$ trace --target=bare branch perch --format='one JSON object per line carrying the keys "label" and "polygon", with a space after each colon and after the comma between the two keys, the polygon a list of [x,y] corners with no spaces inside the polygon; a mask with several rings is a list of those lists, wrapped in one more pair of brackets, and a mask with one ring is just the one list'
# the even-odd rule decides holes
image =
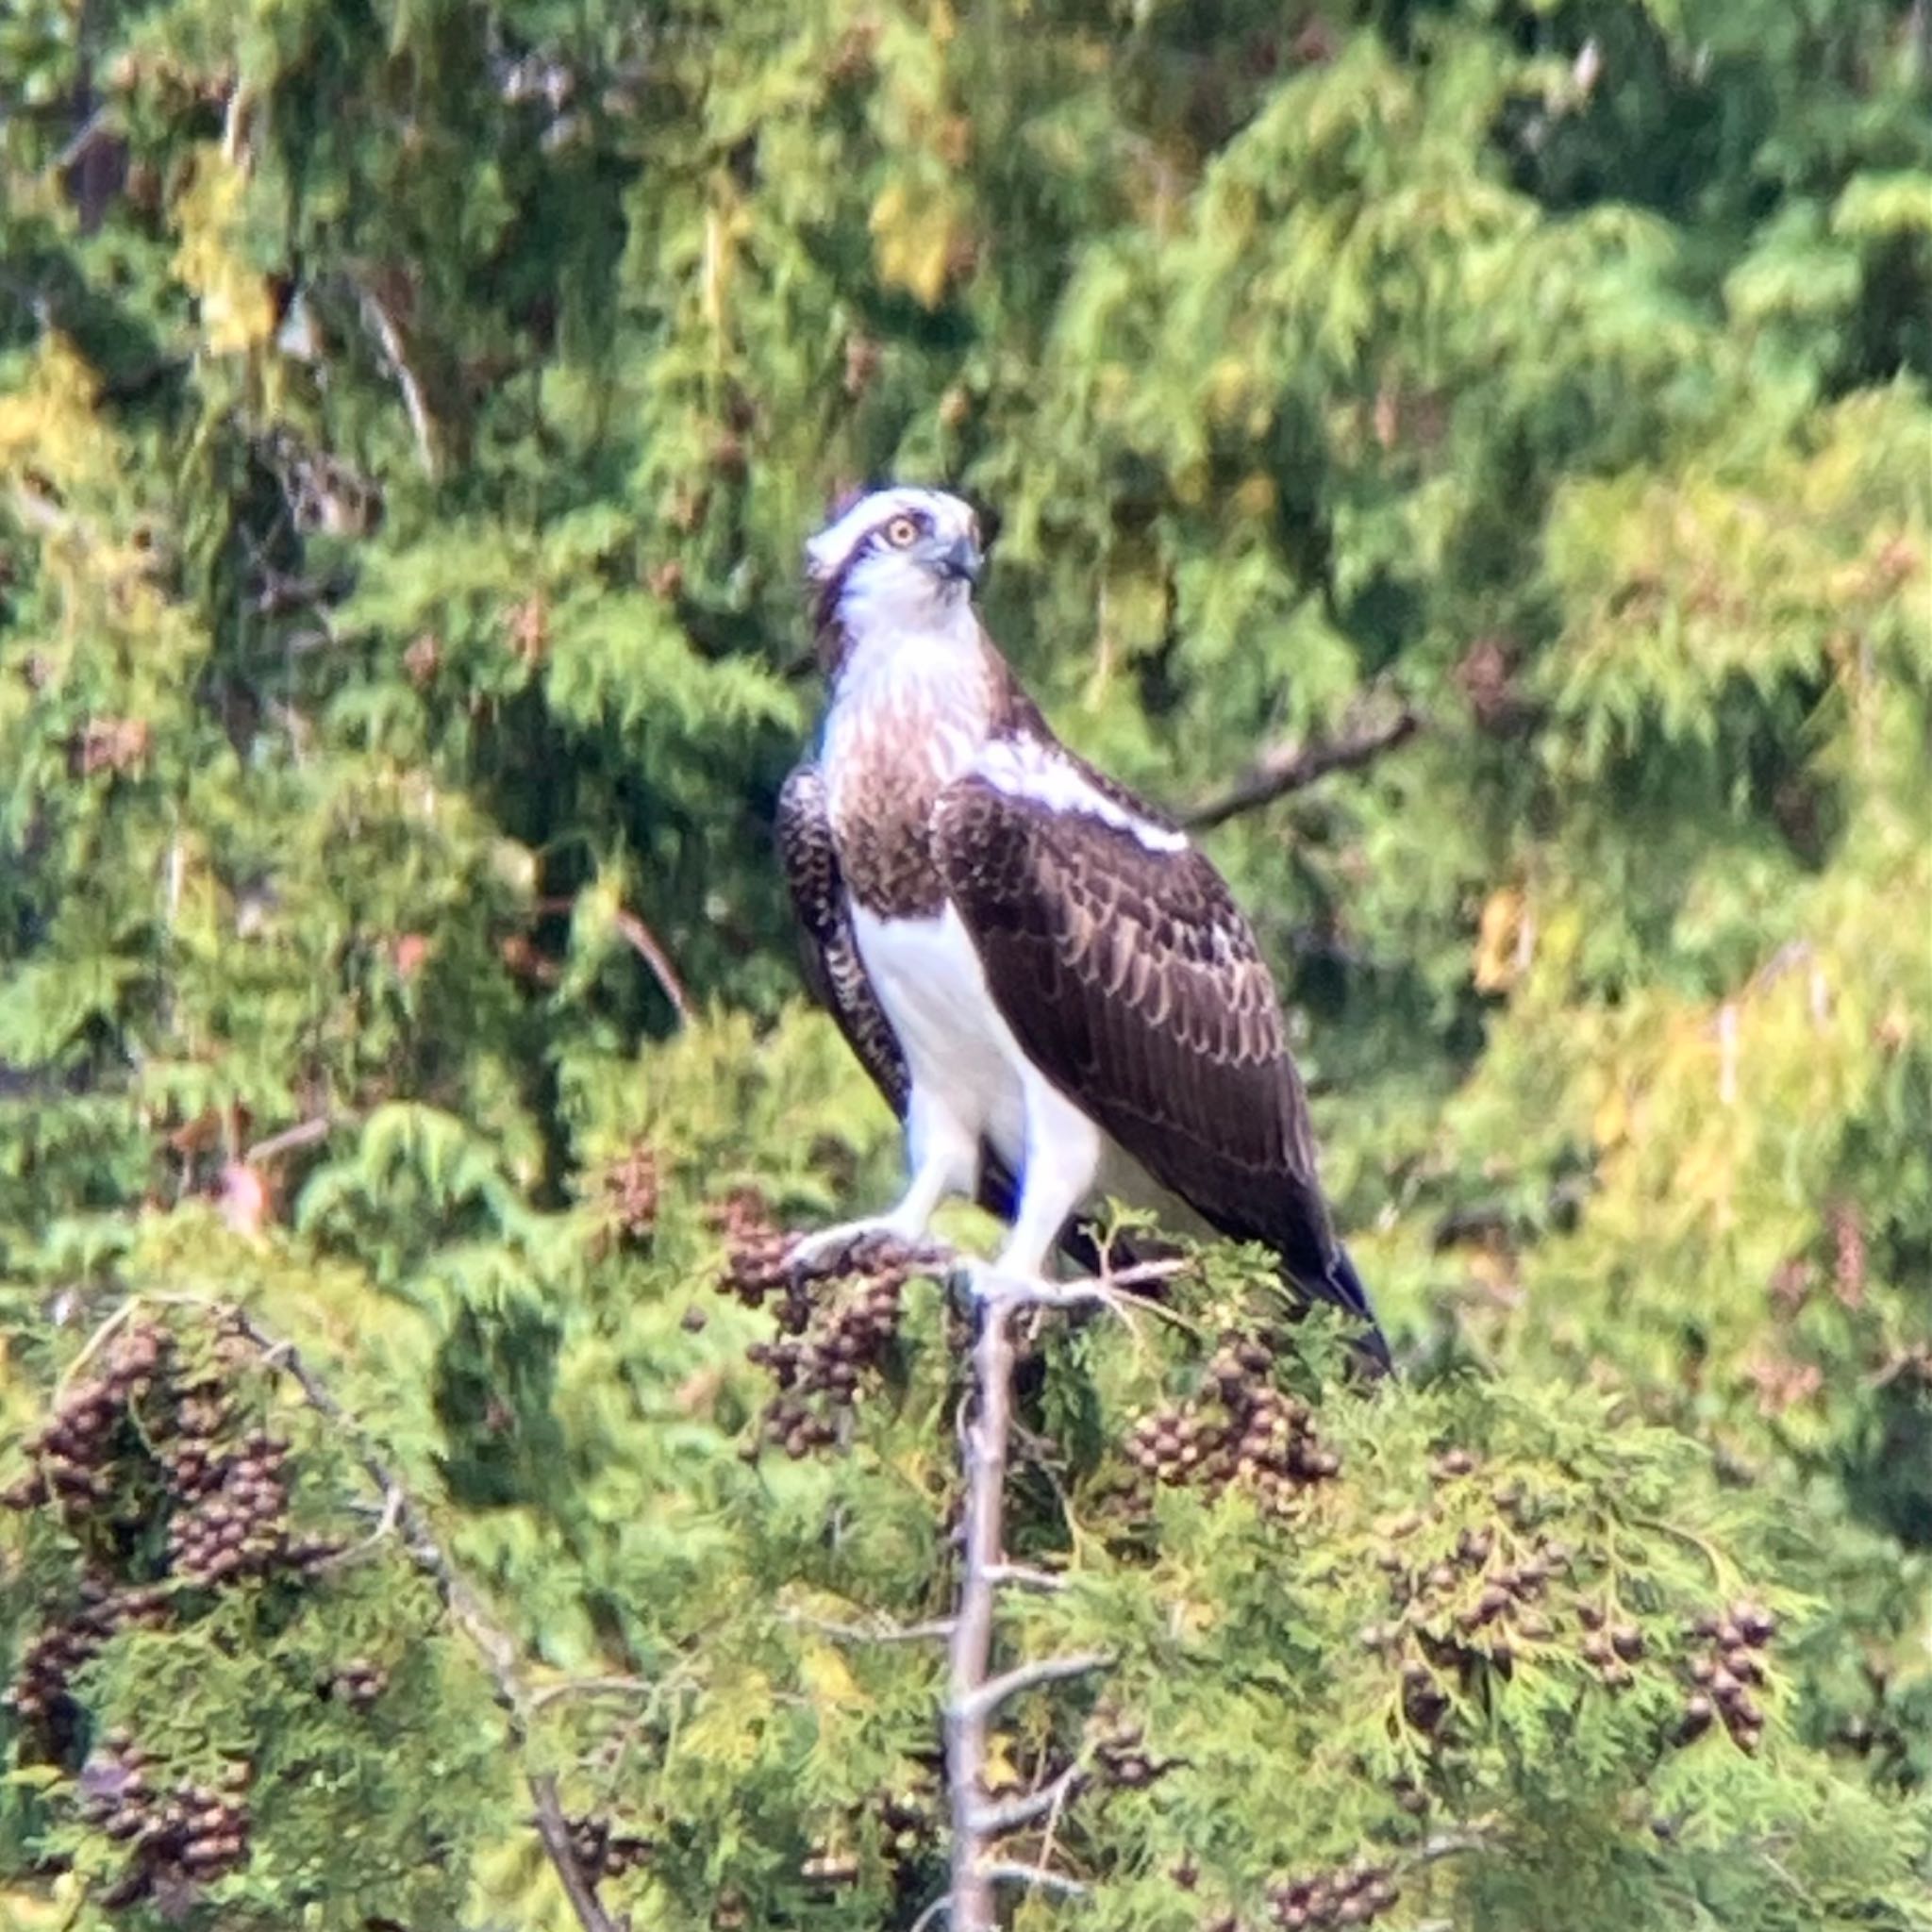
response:
{"label": "bare branch perch", "polygon": [[983,1697],[991,1652],[995,1591],[989,1573],[1003,1559],[1004,1493],[1011,1414],[1012,1348],[1009,1304],[990,1299],[979,1306],[979,1328],[973,1354],[972,1419],[962,1433],[966,1481],[962,1577],[950,1648],[949,1694],[945,1711],[946,1774],[952,1821],[950,1921],[955,1932],[993,1932],[994,1880],[983,1863],[988,1839],[978,1821],[985,1807],[989,1705]]}
{"label": "bare branch perch", "polygon": [[1361,717],[1333,737],[1281,743],[1265,749],[1244,774],[1224,790],[1182,814],[1182,823],[1193,829],[1207,829],[1310,785],[1334,772],[1359,768],[1412,738],[1423,726],[1421,716],[1405,703],[1391,714],[1376,719]]}
{"label": "bare branch perch", "polygon": [[[1034,1792],[993,1803],[986,1789],[991,1719],[1002,1704],[1025,1690],[1107,1668],[1114,1659],[1100,1651],[1043,1657],[991,1675],[997,1590],[1006,1585],[1051,1593],[1066,1587],[1065,1577],[1006,1559],[1004,1546],[1005,1489],[1013,1441],[1013,1321],[1017,1313],[1097,1303],[1123,1314],[1135,1301],[1133,1288],[1164,1280],[1189,1267],[1185,1259],[1165,1259],[1069,1282],[1008,1274],[945,1247],[918,1254],[920,1271],[948,1277],[955,1291],[973,1306],[976,1319],[969,1388],[958,1425],[964,1487],[960,1576],[954,1616],[911,1625],[831,1623],[796,1613],[789,1621],[855,1641],[898,1641],[945,1635],[948,1641],[948,1682],[943,1721],[951,1837],[948,1889],[915,1922],[924,1927],[943,1913],[956,1932],[994,1932],[996,1886],[1018,1881],[1072,1896],[1085,1888],[1050,1869],[1000,1860],[995,1855],[1000,1838],[1042,1817],[1054,1818],[1085,1782],[1089,1774],[1076,1765]],[[807,1267],[824,1268],[824,1258],[815,1253]]]}
{"label": "bare branch perch", "polygon": [[[975,1296],[978,1329],[973,1352],[969,1409],[960,1430],[965,1481],[961,1579],[949,1648],[949,1681],[944,1724],[951,1830],[950,1884],[943,1905],[954,1932],[994,1932],[996,1885],[1002,1881],[1024,1882],[1073,1896],[1084,1889],[1052,1871],[1004,1862],[991,1856],[1001,1834],[1058,1808],[1076,1787],[1076,1773],[1068,1773],[1036,1794],[994,1805],[985,1789],[991,1716],[1004,1701],[1035,1685],[1059,1681],[1106,1666],[1111,1659],[1097,1652],[1038,1658],[993,1677],[990,1674],[997,1586],[1041,1575],[1004,1561],[1005,1488],[1012,1426],[1013,1314],[1016,1308],[1065,1303],[1059,1285],[985,1278],[962,1264],[954,1278]],[[1070,1285],[1108,1298],[1112,1288],[1090,1282]]]}

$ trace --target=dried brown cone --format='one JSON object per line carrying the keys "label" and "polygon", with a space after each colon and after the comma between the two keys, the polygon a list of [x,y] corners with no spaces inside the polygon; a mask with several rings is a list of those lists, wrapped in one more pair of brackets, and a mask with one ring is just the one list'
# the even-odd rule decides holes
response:
{"label": "dried brown cone", "polygon": [[789,1260],[796,1241],[777,1226],[761,1194],[753,1188],[738,1188],[706,1208],[706,1221],[724,1241],[724,1257],[719,1287],[749,1307],[759,1307],[770,1294],[796,1287]]}
{"label": "dried brown cone", "polygon": [[760,1417],[760,1437],[795,1459],[836,1443],[847,1433],[838,1420],[884,1372],[898,1342],[902,1291],[908,1280],[936,1265],[938,1257],[878,1233],[858,1236],[843,1248],[800,1266],[793,1262],[793,1241],[742,1207],[724,1217],[728,1241],[735,1229],[739,1244],[728,1252],[725,1287],[753,1307],[777,1296],[772,1310],[777,1337],[748,1348],[747,1358],[769,1374],[776,1388]]}
{"label": "dried brown cone", "polygon": [[641,1141],[606,1167],[602,1176],[602,1191],[608,1211],[623,1243],[636,1248],[647,1244],[655,1230],[659,1208],[660,1185],[659,1168],[655,1149]]}
{"label": "dried brown cone", "polygon": [[1720,1720],[1733,1745],[1750,1755],[1759,1748],[1767,1718],[1756,1693],[1767,1683],[1768,1673],[1762,1655],[1776,1634],[1775,1615],[1753,1599],[1739,1599],[1720,1612],[1709,1612],[1693,1621],[1680,1664],[1690,1688],[1672,1740],[1680,1745],[1691,1742]]}
{"label": "dried brown cone", "polygon": [[158,1789],[146,1754],[124,1731],[110,1734],[82,1769],[79,1780],[82,1818],[108,1838],[128,1847],[128,1861],[102,1900],[118,1909],[154,1894],[165,1894],[186,1884],[204,1885],[245,1864],[250,1853],[252,1820],[244,1795],[251,1767],[240,1762],[230,1765],[219,1790],[187,1781]]}
{"label": "dried brown cone", "polygon": [[1321,1442],[1307,1407],[1273,1385],[1274,1350],[1258,1337],[1230,1331],[1208,1364],[1206,1386],[1196,1398],[1151,1412],[1132,1425],[1124,1447],[1127,1457],[1144,1475],[1170,1486],[1188,1484],[1214,1495],[1238,1483],[1272,1516],[1291,1517],[1308,1489],[1340,1474],[1341,1457]]}

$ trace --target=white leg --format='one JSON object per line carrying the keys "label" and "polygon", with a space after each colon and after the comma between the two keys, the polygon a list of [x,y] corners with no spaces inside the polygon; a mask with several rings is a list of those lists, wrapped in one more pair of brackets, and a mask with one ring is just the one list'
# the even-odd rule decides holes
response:
{"label": "white leg", "polygon": [[1041,1277],[1062,1225],[1092,1191],[1104,1151],[1101,1131],[1077,1107],[1030,1070],[1024,1074],[1024,1158],[1018,1207],[1008,1239],[993,1265],[999,1274],[1037,1280]]}
{"label": "white leg", "polygon": [[886,1234],[910,1245],[922,1241],[940,1204],[952,1195],[972,1193],[977,1182],[978,1137],[943,1106],[915,1084],[908,1105],[907,1137],[910,1178],[902,1198],[885,1213],[840,1224],[806,1238],[792,1249],[793,1267],[823,1260],[867,1234]]}

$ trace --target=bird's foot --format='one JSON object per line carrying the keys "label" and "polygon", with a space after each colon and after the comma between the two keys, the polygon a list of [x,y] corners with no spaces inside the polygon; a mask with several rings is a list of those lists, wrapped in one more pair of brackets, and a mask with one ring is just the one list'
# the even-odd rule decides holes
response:
{"label": "bird's foot", "polygon": [[1039,1270],[1016,1265],[1004,1255],[990,1260],[964,1257],[959,1265],[972,1299],[984,1303],[1002,1301],[1010,1304],[1053,1302],[1061,1298],[1055,1284]]}

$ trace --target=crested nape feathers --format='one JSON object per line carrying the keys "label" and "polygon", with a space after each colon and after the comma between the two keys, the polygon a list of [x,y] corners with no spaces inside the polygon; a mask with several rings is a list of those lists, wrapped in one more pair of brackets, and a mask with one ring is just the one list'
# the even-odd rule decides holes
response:
{"label": "crested nape feathers", "polygon": [[1363,1354],[1386,1368],[1389,1352],[1322,1195],[1305,1091],[1289,1052],[1278,995],[1251,929],[1220,874],[1179,826],[1061,744],[985,632],[972,599],[984,565],[980,527],[971,506],[941,491],[894,485],[856,501],[807,544],[807,577],[830,697],[818,756],[793,772],[779,801],[779,849],[805,937],[808,979],[906,1128],[909,1174],[905,1195],[882,1216],[814,1238],[819,1250],[874,1226],[916,1241],[948,1196],[977,1197],[1010,1224],[995,1270],[1037,1277],[1057,1245],[1089,1253],[1079,1216],[1108,1195],[1151,1209],[1172,1229],[1264,1243],[1304,1295],[1339,1304],[1361,1323]]}

